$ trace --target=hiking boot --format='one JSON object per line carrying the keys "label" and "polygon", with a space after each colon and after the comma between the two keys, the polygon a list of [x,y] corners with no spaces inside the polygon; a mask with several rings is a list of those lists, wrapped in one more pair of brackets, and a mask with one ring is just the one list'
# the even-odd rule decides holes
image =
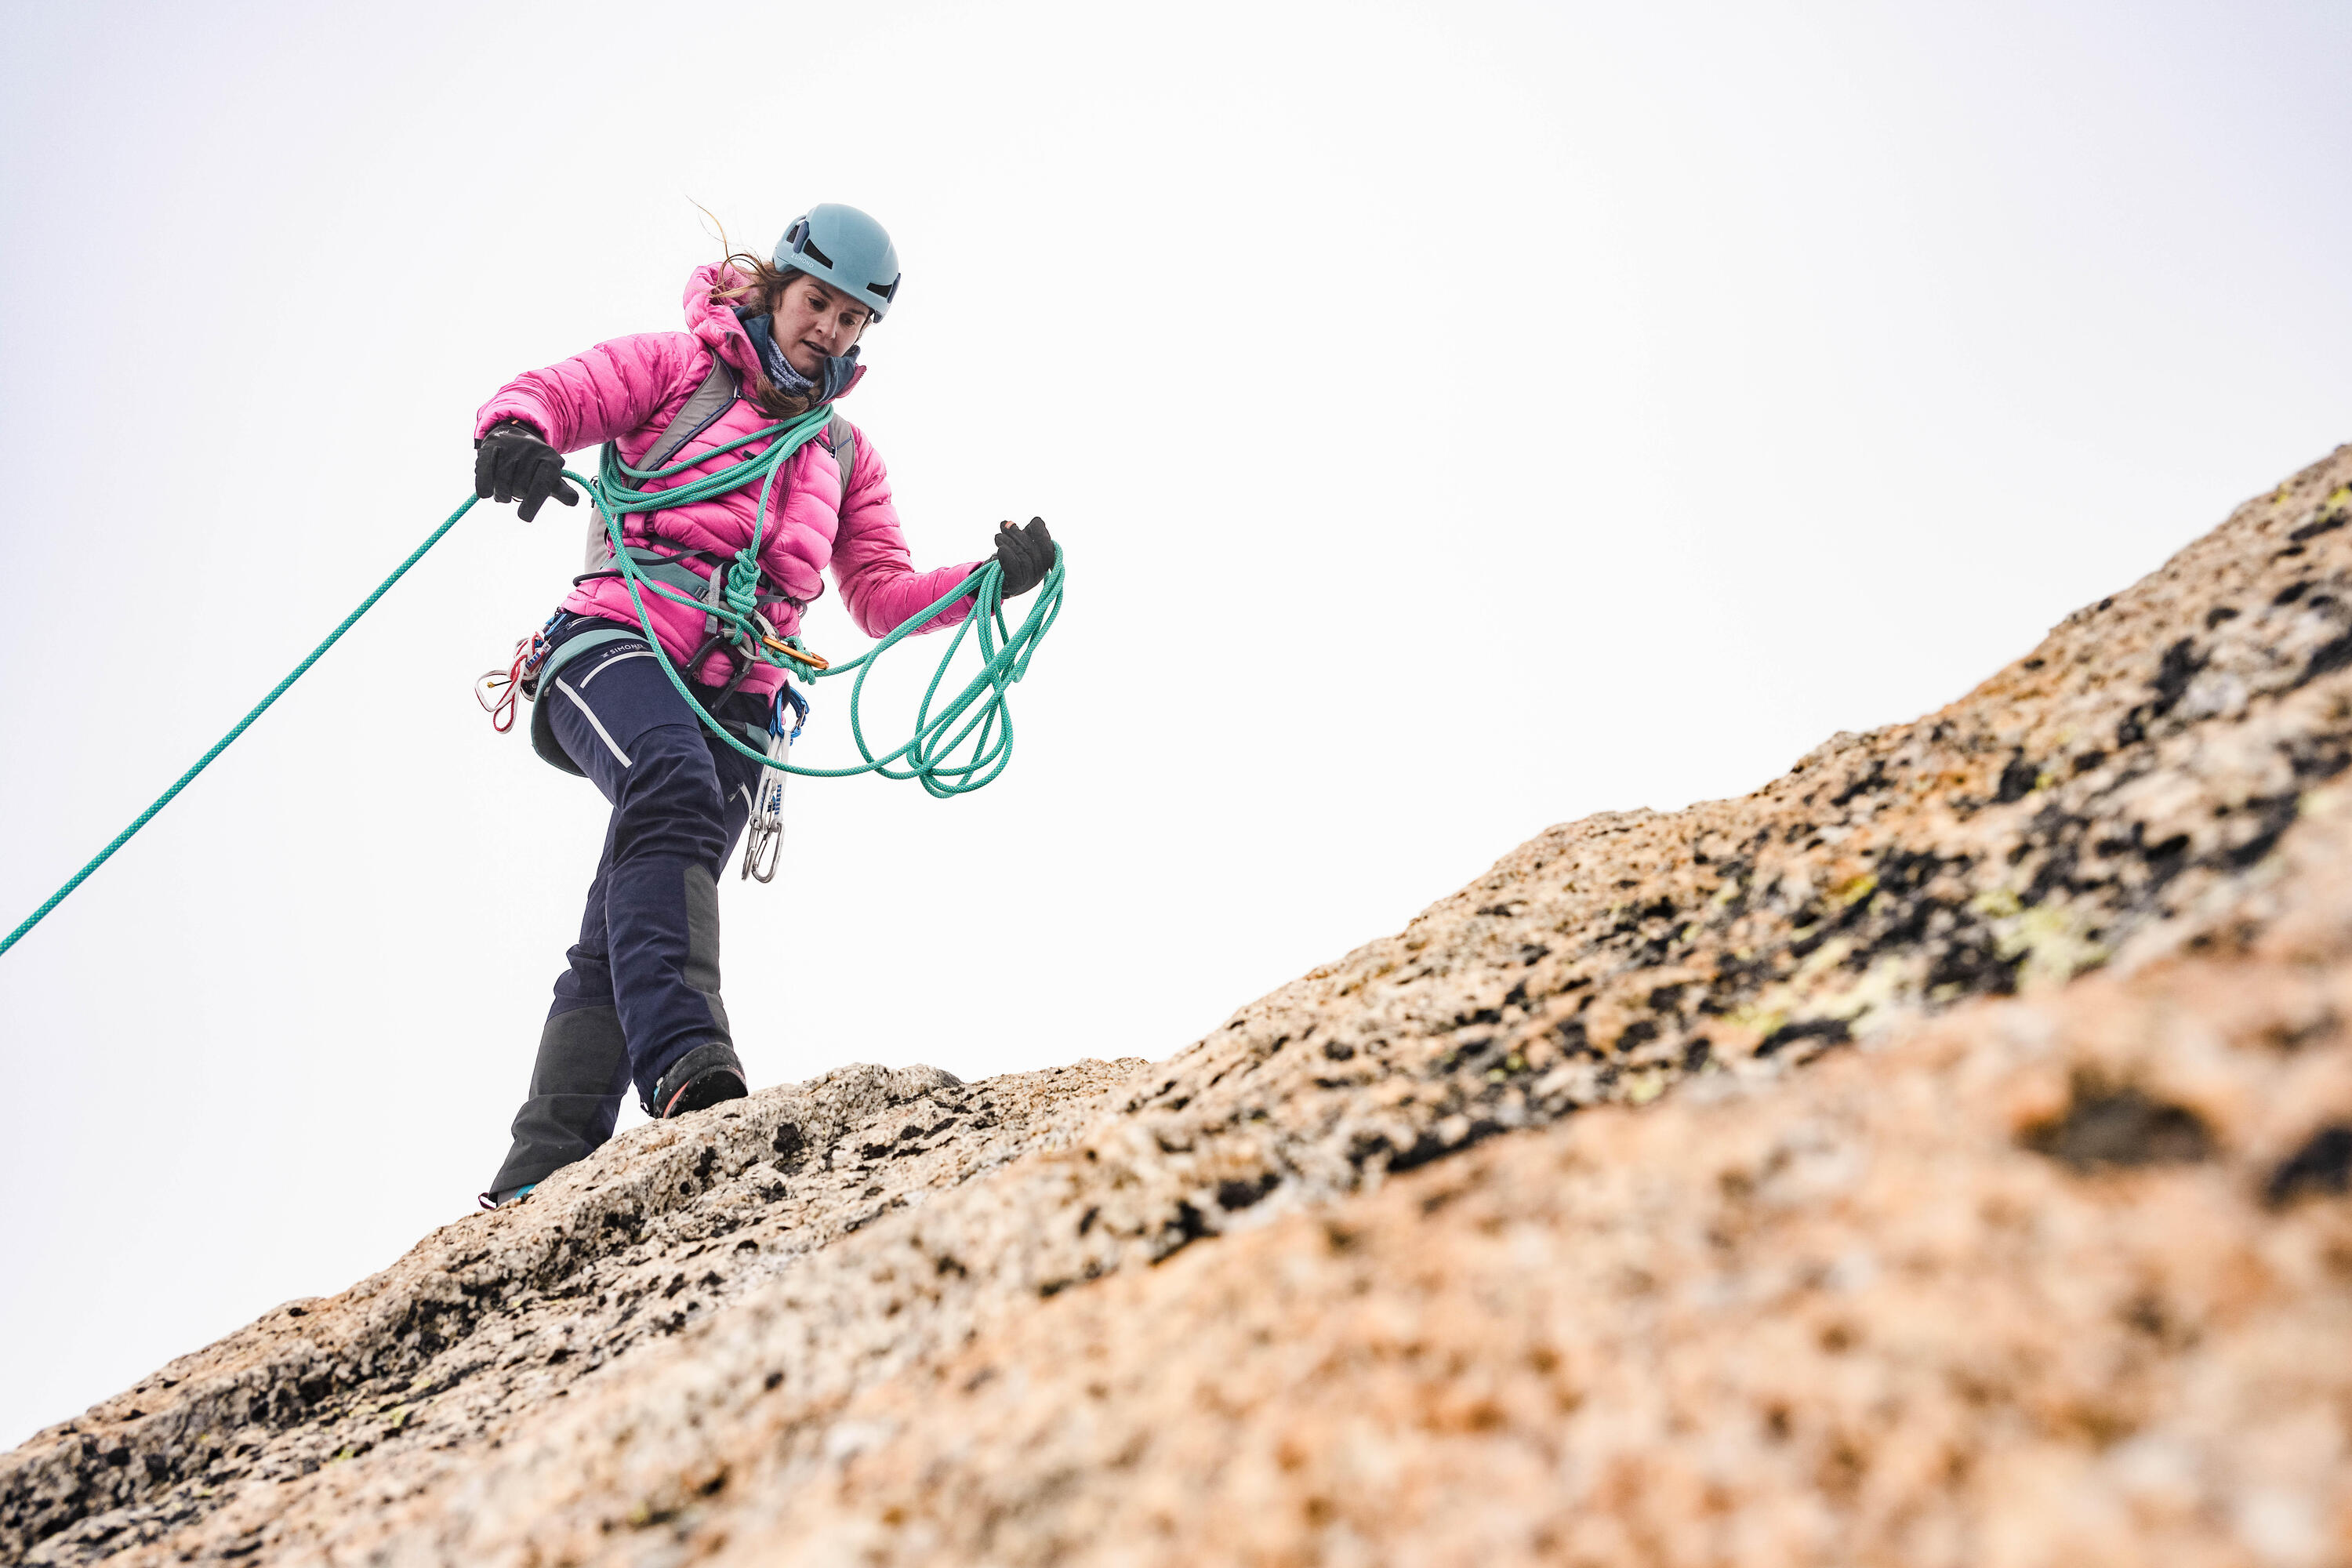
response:
{"label": "hiking boot", "polygon": [[722,1042],[709,1042],[688,1052],[659,1081],[647,1113],[658,1120],[672,1119],[726,1101],[748,1097],[748,1084],[740,1061],[731,1047]]}

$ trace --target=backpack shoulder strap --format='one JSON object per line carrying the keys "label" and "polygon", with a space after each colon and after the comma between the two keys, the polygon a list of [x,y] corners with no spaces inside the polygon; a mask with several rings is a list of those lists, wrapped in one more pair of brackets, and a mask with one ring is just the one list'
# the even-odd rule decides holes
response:
{"label": "backpack shoulder strap", "polygon": [[[678,451],[719,418],[740,394],[740,377],[725,360],[714,353],[712,368],[675,416],[665,425],[636,467],[651,471],[670,465]],[[588,572],[601,571],[612,564],[612,549],[604,519],[591,510],[584,559]]]}
{"label": "backpack shoulder strap", "polygon": [[832,415],[827,426],[827,440],[839,469],[841,490],[841,507],[845,510],[856,453],[855,427],[838,412]]}
{"label": "backpack shoulder strap", "polygon": [[669,465],[687,443],[715,421],[735,400],[740,392],[740,377],[725,361],[714,353],[711,371],[659,434],[638,467],[645,469],[657,469]]}

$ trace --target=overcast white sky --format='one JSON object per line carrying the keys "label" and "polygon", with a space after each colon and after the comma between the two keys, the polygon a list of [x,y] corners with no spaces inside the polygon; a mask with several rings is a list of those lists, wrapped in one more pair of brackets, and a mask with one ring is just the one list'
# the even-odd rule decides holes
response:
{"label": "overcast white sky", "polygon": [[[1019,755],[999,784],[950,804],[877,781],[796,783],[784,878],[725,887],[727,996],[758,1084],[856,1060],[932,1061],[969,1077],[1093,1056],[1166,1056],[1258,994],[1403,921],[1549,822],[1751,790],[1832,731],[1903,720],[1960,695],[2074,607],[2127,582],[2352,430],[2352,126],[2341,93],[2352,16],[2343,4],[1596,5],[735,5],[684,27],[675,5],[10,5],[0,121],[0,523],[14,586],[0,630],[0,929],[20,919],[265,690],[467,491],[471,413],[502,380],[611,336],[675,327],[686,271],[717,254],[693,201],[760,248],[814,201],[862,205],[897,236],[907,281],[848,410],[889,462],[919,564],[971,557],[994,519],[1045,514],[1070,552],[1069,607],[1018,695]],[[160,820],[0,964],[0,1057],[17,1110],[0,1152],[0,1443],[13,1442],[290,1297],[340,1289],[466,1209],[496,1165],[599,842],[602,802],[485,726],[467,685],[549,610],[578,557],[578,513],[481,510]],[[805,759],[843,758],[840,696],[824,689]],[[829,600],[811,640],[835,654],[863,646]]]}

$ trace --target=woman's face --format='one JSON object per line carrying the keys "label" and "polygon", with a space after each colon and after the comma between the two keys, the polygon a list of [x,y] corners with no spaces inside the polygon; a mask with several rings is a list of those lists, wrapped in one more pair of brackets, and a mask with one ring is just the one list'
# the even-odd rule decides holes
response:
{"label": "woman's face", "polygon": [[772,313],[771,331],[775,342],[792,366],[804,375],[815,376],[825,358],[844,354],[856,343],[871,313],[866,307],[814,279],[804,275],[792,279]]}

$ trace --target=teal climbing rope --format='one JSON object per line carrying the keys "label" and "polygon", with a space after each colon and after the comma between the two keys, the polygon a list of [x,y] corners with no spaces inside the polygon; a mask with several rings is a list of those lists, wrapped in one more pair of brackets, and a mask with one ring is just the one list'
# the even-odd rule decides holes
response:
{"label": "teal climbing rope", "polygon": [[[1006,689],[1023,678],[1036,647],[1060,612],[1065,566],[1059,552],[1021,626],[1007,628],[1001,601],[1002,567],[992,560],[855,659],[827,668],[790,639],[774,638],[762,630],[756,616],[757,560],[772,490],[786,459],[825,426],[831,410],[822,406],[799,419],[772,426],[667,468],[649,472],[628,467],[608,442],[595,480],[568,474],[589,493],[604,518],[619,567],[647,638],[659,647],[642,593],[646,587],[716,617],[735,633],[739,652],[755,655],[805,680],[856,673],[849,706],[850,725],[863,764],[837,769],[787,768],[803,776],[841,777],[872,772],[897,780],[915,780],[940,798],[978,790],[1002,773],[1012,754],[1013,731]],[[693,598],[644,577],[623,543],[621,518],[715,497],[753,483],[761,486],[752,542],[725,568],[720,603]],[[157,816],[308,671],[472,509],[477,499],[469,496],[274,688],[127,826],[0,942],[4,955]],[[918,710],[914,735],[907,743],[877,757],[865,738],[860,708],[866,676],[878,658],[968,595],[977,602],[939,663]],[[770,447],[715,475],[655,492],[635,488],[772,437]],[[976,625],[982,668],[952,696],[933,708],[958,650]],[[658,661],[704,724],[736,751],[764,764],[770,760],[724,730],[696,700],[669,658]]]}
{"label": "teal climbing rope", "polygon": [[[831,410],[822,406],[796,420],[773,426],[660,470],[642,470],[625,464],[608,442],[593,480],[566,470],[604,516],[614,557],[648,642],[660,646],[644,595],[649,590],[726,626],[738,657],[758,658],[809,683],[855,673],[848,709],[850,730],[863,763],[836,770],[785,765],[780,771],[810,777],[842,777],[872,772],[895,780],[913,780],[941,799],[984,787],[1009,764],[1013,742],[1007,689],[1023,678],[1036,647],[1061,611],[1065,566],[1060,548],[1023,624],[1011,628],[1002,612],[1002,567],[992,560],[897,627],[859,658],[832,667],[812,658],[795,639],[767,636],[755,615],[758,559],[775,480],[788,458],[825,428]],[[760,487],[751,539],[721,571],[722,597],[695,597],[646,575],[624,542],[625,516],[676,507],[756,484]],[[878,756],[866,739],[861,710],[866,679],[882,656],[967,595],[976,602],[939,661],[917,711],[913,735],[905,744]],[[723,727],[697,700],[672,659],[659,661],[673,686],[712,734],[746,758],[774,767],[765,752],[747,745]],[[775,437],[765,450],[715,475],[654,491],[637,487],[670,478],[769,436]],[[942,700],[940,691],[966,637],[976,632],[982,667],[957,691]]]}
{"label": "teal climbing rope", "polygon": [[0,942],[0,955],[5,953],[96,871],[240,736],[304,674],[474,507],[476,498],[469,497],[451,514],[264,698],[106,847]]}

